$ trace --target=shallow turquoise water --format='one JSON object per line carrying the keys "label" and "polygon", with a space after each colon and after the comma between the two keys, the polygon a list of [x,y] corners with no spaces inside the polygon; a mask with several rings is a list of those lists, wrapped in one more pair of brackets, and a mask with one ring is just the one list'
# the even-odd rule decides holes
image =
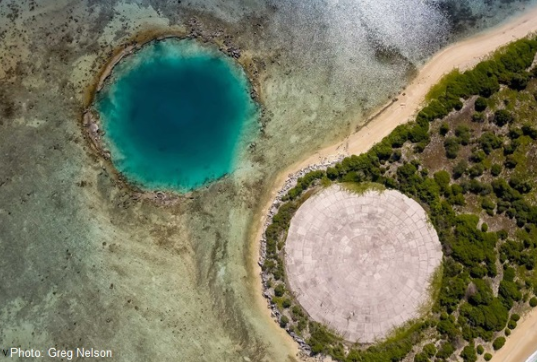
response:
{"label": "shallow turquoise water", "polygon": [[203,46],[192,40],[169,39],[148,44],[135,54],[127,57],[113,70],[112,78],[98,96],[96,102],[105,134],[105,141],[110,149],[113,163],[129,180],[145,189],[169,189],[188,191],[220,178],[233,171],[235,162],[254,131],[257,108],[249,96],[250,86],[247,78],[241,68],[232,60],[215,49]]}

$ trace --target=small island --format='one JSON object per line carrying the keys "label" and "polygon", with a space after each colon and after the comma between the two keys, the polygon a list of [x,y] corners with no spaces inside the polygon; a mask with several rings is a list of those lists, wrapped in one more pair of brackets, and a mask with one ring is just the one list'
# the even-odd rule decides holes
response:
{"label": "small island", "polygon": [[[279,201],[279,206],[265,232],[262,250],[262,277],[269,302],[279,322],[302,346],[307,353],[328,355],[338,361],[444,361],[456,356],[466,362],[492,359],[494,352],[502,348],[523,313],[537,305],[537,243],[537,214],[535,174],[537,170],[537,129],[535,114],[537,107],[537,68],[535,64],[537,39],[531,38],[516,41],[464,73],[453,71],[429,92],[427,106],[418,113],[414,122],[400,126],[366,153],[348,157],[328,168],[303,174]],[[443,256],[442,273],[432,285],[434,303],[431,310],[372,343],[372,339],[350,338],[343,325],[318,313],[325,304],[313,305],[304,290],[317,290],[319,286],[304,279],[318,272],[310,270],[309,276],[297,271],[295,258],[303,258],[307,262],[313,258],[330,257],[330,252],[322,254],[304,247],[297,255],[296,238],[306,245],[307,228],[324,228],[310,218],[306,222],[303,208],[309,209],[316,199],[315,192],[331,185],[349,185],[358,190],[371,181],[389,190],[397,190],[421,205],[427,212],[442,245]],[[323,280],[325,289],[352,293],[354,288],[342,289],[341,280],[330,278]],[[328,210],[335,217],[348,201],[340,196]],[[371,293],[371,288],[358,288],[356,296],[363,299]],[[321,243],[329,243],[336,233],[321,233]],[[361,277],[373,284],[374,277],[365,272]],[[354,263],[361,263],[362,250],[355,255]],[[347,224],[340,216],[338,233]],[[383,258],[377,254],[378,265],[383,265]],[[347,270],[350,276],[359,268]],[[418,281],[409,276],[410,284]],[[379,297],[378,306],[384,305]],[[339,262],[346,264],[344,256]]]}

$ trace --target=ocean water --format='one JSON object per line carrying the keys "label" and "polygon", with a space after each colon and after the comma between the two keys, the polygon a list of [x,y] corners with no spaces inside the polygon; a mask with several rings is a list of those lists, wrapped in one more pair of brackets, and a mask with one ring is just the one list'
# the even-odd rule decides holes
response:
{"label": "ocean water", "polygon": [[[52,346],[113,348],[115,361],[127,362],[168,361],[292,361],[294,342],[267,316],[265,300],[257,301],[261,296],[255,262],[247,260],[259,245],[250,233],[259,215],[259,205],[277,172],[314,152],[316,148],[342,139],[366,118],[368,113],[401,90],[413,73],[432,53],[455,39],[495,25],[528,5],[529,1],[489,0],[317,0],[192,0],[179,2],[175,0],[41,0],[32,5],[18,0],[0,0],[0,76],[7,86],[0,89],[0,248],[11,257],[0,260],[0,275],[5,276],[0,287],[0,343],[9,346],[26,346],[44,350]],[[210,35],[222,31],[246,53],[259,59],[266,125],[263,138],[256,135],[255,104],[252,119],[243,121],[230,162],[230,176],[171,207],[158,207],[149,202],[132,202],[127,192],[118,188],[112,176],[85,149],[78,121],[84,94],[112,49],[129,42],[132,36],[148,30],[187,27],[194,15]],[[112,82],[101,94],[101,106],[115,107],[126,94]],[[115,82],[146,60],[143,51],[126,59],[114,72]],[[176,157],[150,159],[163,164],[163,172],[175,165],[178,174],[189,161],[188,155],[180,163]],[[113,149],[115,163],[126,169],[132,168],[119,146]],[[185,47],[166,47],[161,52],[161,65],[169,52],[185,53]],[[230,62],[235,75],[246,82],[240,69]],[[178,187],[179,181],[166,178],[164,185]],[[189,142],[172,133],[162,135],[181,142]],[[250,138],[257,146],[243,153]],[[104,121],[108,140],[113,132]],[[140,182],[158,175],[158,168]],[[147,127],[142,136],[158,131]],[[210,160],[222,156],[213,151]]]}
{"label": "ocean water", "polygon": [[531,355],[525,362],[537,362],[537,351]]}
{"label": "ocean water", "polygon": [[124,58],[114,70],[112,78],[98,97],[96,103],[105,133],[105,141],[111,152],[113,162],[118,170],[140,187],[148,189],[169,189],[188,191],[220,178],[231,172],[240,146],[246,145],[241,136],[249,134],[255,124],[256,106],[249,96],[250,86],[247,78],[241,68],[230,59],[214,49],[202,46],[191,40],[168,39],[164,41],[152,42],[133,55]]}

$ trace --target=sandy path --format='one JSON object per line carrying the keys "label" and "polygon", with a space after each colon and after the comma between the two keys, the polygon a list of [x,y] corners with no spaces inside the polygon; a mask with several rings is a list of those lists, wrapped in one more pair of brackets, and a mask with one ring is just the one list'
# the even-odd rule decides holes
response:
{"label": "sandy path", "polygon": [[[398,97],[398,101],[381,107],[381,111],[374,115],[365,126],[342,141],[322,149],[310,156],[288,167],[277,175],[269,192],[264,195],[261,203],[262,207],[258,212],[259,217],[253,225],[252,234],[252,242],[258,244],[261,236],[267,213],[277,193],[283,186],[288,175],[308,166],[317,163],[321,160],[334,159],[340,154],[360,154],[367,151],[375,144],[391,133],[394,128],[409,121],[423,105],[425,96],[431,87],[437,83],[446,74],[456,68],[464,70],[474,66],[496,49],[515,40],[537,31],[537,8],[529,8],[527,12],[505,24],[473,36],[466,40],[451,45],[434,55],[422,68],[416,77]],[[259,257],[259,248],[256,244],[251,250],[252,264],[255,264],[257,302],[266,307],[266,301],[262,296],[260,273],[260,268],[256,265]],[[515,338],[509,338],[502,352],[510,353],[507,350],[522,348],[515,345]],[[497,358],[495,360],[507,362],[522,362],[519,360],[502,359]],[[529,349],[533,348],[535,340],[528,340]],[[519,329],[528,328],[521,321]],[[267,307],[267,317],[271,316]]]}
{"label": "sandy path", "polygon": [[503,348],[494,354],[492,361],[495,362],[525,362],[533,353],[537,351],[537,309],[533,309],[521,318],[517,327],[507,339],[507,341]]}

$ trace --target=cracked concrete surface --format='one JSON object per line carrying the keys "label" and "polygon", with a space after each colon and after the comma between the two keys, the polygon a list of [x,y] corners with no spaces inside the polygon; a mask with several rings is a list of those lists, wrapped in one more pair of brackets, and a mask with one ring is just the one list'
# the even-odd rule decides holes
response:
{"label": "cracked concrete surface", "polygon": [[307,200],[297,212],[291,223],[286,245],[286,263],[289,284],[299,302],[314,320],[324,323],[338,332],[346,339],[353,342],[371,343],[386,336],[392,330],[410,320],[419,317],[421,306],[427,303],[429,296],[428,290],[431,277],[442,262],[442,249],[435,230],[428,221],[428,216],[418,203],[395,190],[369,191],[361,195],[346,190],[339,186],[334,186]]}

